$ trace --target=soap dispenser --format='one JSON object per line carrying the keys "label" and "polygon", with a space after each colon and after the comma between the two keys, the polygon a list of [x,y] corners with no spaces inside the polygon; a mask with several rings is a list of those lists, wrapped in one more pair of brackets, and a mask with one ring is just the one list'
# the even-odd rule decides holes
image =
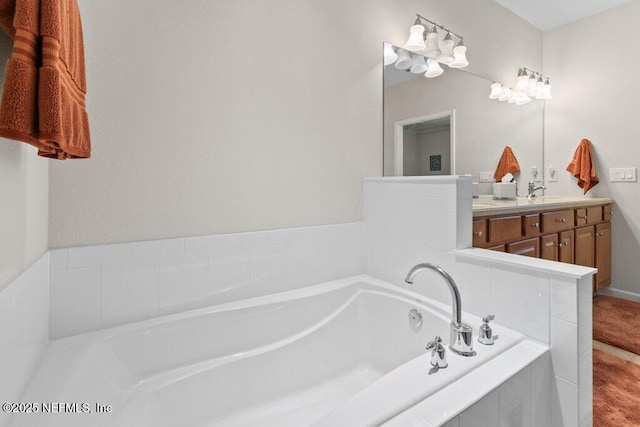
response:
{"label": "soap dispenser", "polygon": [[494,345],[494,338],[492,330],[490,326],[489,327],[489,322],[493,320],[495,317],[492,313],[483,318],[483,323],[479,329],[479,336],[478,340],[481,344],[488,345]]}

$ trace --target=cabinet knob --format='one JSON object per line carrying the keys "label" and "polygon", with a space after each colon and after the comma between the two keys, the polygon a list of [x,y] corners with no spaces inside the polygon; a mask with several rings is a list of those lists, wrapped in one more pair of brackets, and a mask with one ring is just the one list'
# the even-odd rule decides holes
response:
{"label": "cabinet knob", "polygon": [[587,217],[588,219],[587,215],[584,215],[579,217],[583,219],[586,221],[587,221]]}
{"label": "cabinet knob", "polygon": [[599,233],[593,233],[592,235],[596,237],[602,237],[604,234],[601,232],[597,232]]}
{"label": "cabinet knob", "polygon": [[565,223],[566,223],[566,219],[564,218],[559,218],[561,219],[556,219],[556,222]]}
{"label": "cabinet knob", "polygon": [[483,233],[482,231],[477,231],[473,233],[475,236],[482,237]]}
{"label": "cabinet knob", "polygon": [[535,228],[539,228],[539,223],[537,222],[534,223],[533,224],[532,222],[531,227]]}

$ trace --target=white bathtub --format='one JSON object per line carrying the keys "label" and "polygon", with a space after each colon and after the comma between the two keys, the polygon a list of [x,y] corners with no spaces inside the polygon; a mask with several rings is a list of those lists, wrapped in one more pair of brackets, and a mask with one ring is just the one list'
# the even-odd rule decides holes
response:
{"label": "white bathtub", "polygon": [[[429,355],[423,348],[437,334],[446,342],[449,336],[450,307],[367,276],[357,276],[298,290],[211,307],[58,340],[51,343],[21,402],[43,402],[86,403],[93,413],[44,413],[14,415],[12,426],[151,426],[156,427],[237,425],[284,426],[327,425],[378,425],[409,408],[522,340],[523,335],[495,325],[494,333],[500,337],[493,346],[484,346],[475,341],[476,357],[460,357],[447,350],[449,367],[429,375]],[[409,326],[408,313],[413,307],[421,311],[425,323],[418,333]],[[465,313],[464,319],[476,332],[481,320]],[[114,407],[111,413],[95,413],[95,403]],[[433,286],[446,286],[439,281]]]}

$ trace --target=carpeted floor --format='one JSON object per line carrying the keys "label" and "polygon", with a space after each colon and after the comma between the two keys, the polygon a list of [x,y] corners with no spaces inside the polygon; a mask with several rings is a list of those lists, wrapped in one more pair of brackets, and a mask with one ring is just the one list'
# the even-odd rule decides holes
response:
{"label": "carpeted floor", "polygon": [[598,350],[594,350],[593,355],[593,396],[594,427],[613,427],[640,426],[640,365],[635,364]]}
{"label": "carpeted floor", "polygon": [[619,298],[608,296],[599,296],[594,298],[593,303],[593,337],[594,339],[640,355],[640,302],[631,301]]}

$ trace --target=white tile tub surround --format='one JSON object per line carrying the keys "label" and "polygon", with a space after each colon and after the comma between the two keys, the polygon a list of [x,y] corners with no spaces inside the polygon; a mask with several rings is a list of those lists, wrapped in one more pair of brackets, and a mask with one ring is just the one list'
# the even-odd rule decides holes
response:
{"label": "white tile tub surround", "polygon": [[[514,329],[550,347],[554,376],[552,387],[557,398],[553,399],[554,426],[573,426],[576,419],[581,419],[581,425],[590,425],[592,413],[591,332],[591,277],[596,269],[471,248],[472,225],[471,182],[467,177],[439,177],[403,178],[365,178],[364,191],[364,272],[399,286],[407,286],[403,280],[410,268],[421,261],[440,265],[451,274],[460,289],[464,311],[480,316],[493,312],[497,322]],[[444,283],[432,273],[427,272],[417,277],[411,289],[445,303],[450,303],[450,295]]]}
{"label": "white tile tub surround", "polygon": [[520,343],[510,351],[493,359],[459,380],[385,423],[383,427],[423,426],[467,427],[492,426],[547,427],[552,426],[552,401],[550,391],[553,375],[548,351],[544,346],[531,343]]}
{"label": "white tile tub surround", "polygon": [[[0,403],[11,402],[20,402],[20,398],[28,383],[34,370],[44,351],[49,341],[49,257],[46,253],[15,279],[0,291],[0,360]],[[10,420],[10,414],[0,412],[0,427],[7,426]]]}
{"label": "white tile tub surround", "polygon": [[255,232],[192,237],[51,250],[51,338],[58,338],[167,314],[296,288],[329,281],[362,273],[362,222]]}

